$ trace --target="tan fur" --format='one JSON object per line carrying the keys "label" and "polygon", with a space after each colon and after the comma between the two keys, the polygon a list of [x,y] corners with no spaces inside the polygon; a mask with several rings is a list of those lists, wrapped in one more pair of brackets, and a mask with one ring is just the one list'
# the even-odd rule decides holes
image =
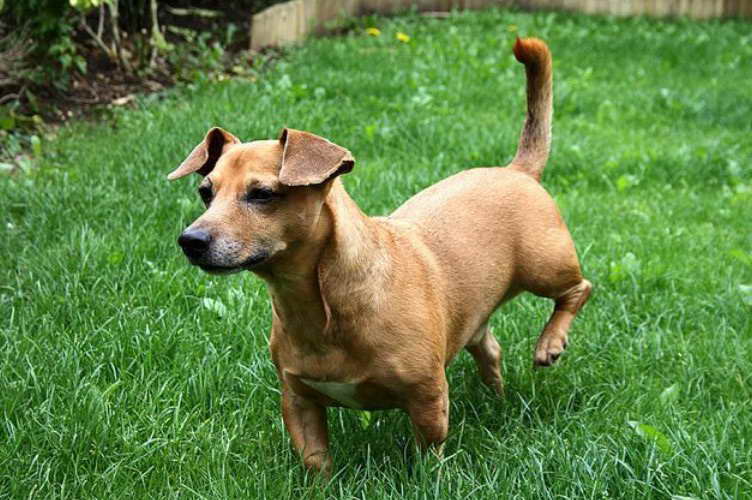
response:
{"label": "tan fur", "polygon": [[[526,65],[528,80],[528,115],[514,162],[509,166],[469,169],[442,181],[414,196],[387,218],[367,218],[347,194],[338,176],[352,168],[352,157],[347,150],[311,134],[286,129],[280,140],[236,144],[231,135],[214,132],[193,153],[189,168],[183,164],[171,177],[176,178],[198,170],[215,194],[205,213],[186,230],[180,241],[192,262],[210,271],[227,272],[248,269],[267,281],[273,308],[270,349],[281,382],[283,418],[294,443],[307,466],[327,472],[330,468],[325,408],[343,403],[368,409],[401,408],[409,413],[420,445],[438,445],[445,439],[448,425],[448,392],[444,369],[461,349],[466,348],[477,362],[482,381],[499,393],[503,389],[499,365],[501,349],[486,324],[496,307],[525,290],[555,300],[555,309],[539,340],[534,357],[536,365],[551,365],[566,347],[568,325],[588,298],[591,286],[581,275],[573,242],[554,202],[539,183],[550,145],[551,89],[551,57],[543,41],[531,39],[517,41],[514,55]],[[257,201],[259,187],[275,192],[272,201]],[[222,153],[213,159],[210,151]]]}

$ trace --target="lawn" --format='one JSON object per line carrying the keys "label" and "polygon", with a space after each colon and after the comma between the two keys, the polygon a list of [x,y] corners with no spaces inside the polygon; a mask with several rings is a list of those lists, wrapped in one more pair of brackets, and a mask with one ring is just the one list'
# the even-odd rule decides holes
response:
{"label": "lawn", "polygon": [[[454,13],[446,20],[408,16],[370,21],[383,31],[377,38],[360,29],[344,37],[314,40],[270,65],[257,80],[211,82],[140,99],[138,109],[116,112],[112,126],[82,123],[65,129],[56,143],[46,145],[39,169],[0,180],[0,498],[469,498],[752,498],[752,69],[752,31],[746,23],[631,20],[503,10]],[[336,477],[323,486],[306,475],[281,424],[277,379],[266,347],[271,311],[263,284],[250,274],[213,278],[188,265],[174,240],[202,209],[194,178],[169,184],[165,177],[214,124],[222,126],[245,140],[276,137],[283,125],[313,131],[351,149],[358,163],[343,182],[366,213],[385,215],[416,191],[468,166],[505,164],[513,156],[524,113],[524,71],[510,53],[517,33],[547,39],[555,60],[554,147],[543,181],[558,203],[576,241],[585,276],[595,284],[594,295],[574,325],[567,354],[551,369],[532,370],[533,345],[550,311],[549,301],[526,295],[503,307],[491,322],[504,351],[505,397],[499,400],[480,384],[471,357],[463,352],[448,369],[451,403],[450,430],[444,459],[414,457],[408,419],[400,412],[328,411]],[[408,44],[395,39],[397,31],[411,36]]]}

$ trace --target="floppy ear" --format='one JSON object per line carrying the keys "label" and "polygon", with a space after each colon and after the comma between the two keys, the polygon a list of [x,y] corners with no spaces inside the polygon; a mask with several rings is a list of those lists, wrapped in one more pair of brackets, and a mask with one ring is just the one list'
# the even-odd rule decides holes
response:
{"label": "floppy ear", "polygon": [[323,138],[307,132],[284,128],[279,139],[283,147],[283,154],[279,177],[280,182],[288,186],[300,186],[320,184],[327,180],[351,171],[355,161],[350,151]]}
{"label": "floppy ear", "polygon": [[168,180],[174,180],[195,172],[205,176],[212,171],[217,161],[224,151],[227,145],[236,144],[241,143],[236,137],[229,133],[218,127],[214,127],[208,131],[203,141],[197,146],[193,150],[177,169],[168,175]]}

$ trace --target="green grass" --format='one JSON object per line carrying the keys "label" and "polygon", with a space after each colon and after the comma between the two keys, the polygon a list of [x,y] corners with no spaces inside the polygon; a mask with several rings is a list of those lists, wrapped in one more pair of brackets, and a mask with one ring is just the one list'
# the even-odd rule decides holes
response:
{"label": "green grass", "polygon": [[[117,113],[115,127],[81,124],[64,130],[37,170],[0,181],[0,498],[224,498],[657,498],[752,498],[752,324],[752,204],[752,37],[749,23],[621,20],[560,14],[488,10],[432,20],[412,16],[377,21],[384,34],[315,40],[289,54],[256,82],[226,81],[141,99],[139,109]],[[165,177],[213,125],[221,125],[244,139],[276,137],[283,125],[313,131],[351,149],[359,162],[344,181],[353,198],[370,214],[386,214],[419,189],[468,166],[505,164],[513,154],[524,114],[524,75],[509,50],[516,32],[548,39],[555,58],[554,149],[543,182],[558,201],[579,249],[585,275],[596,285],[593,298],[576,321],[567,354],[551,369],[532,371],[532,347],[551,307],[547,301],[526,295],[496,313],[491,323],[504,349],[505,398],[496,399],[480,385],[471,359],[463,352],[448,370],[451,399],[450,433],[444,461],[412,456],[410,424],[400,411],[373,413],[370,420],[354,410],[329,410],[336,478],[323,488],[305,474],[292,450],[280,419],[278,386],[267,348],[270,308],[264,287],[251,274],[211,278],[186,263],[174,241],[179,233],[202,210],[193,179],[168,184]],[[394,39],[397,30],[412,36],[408,45]]]}

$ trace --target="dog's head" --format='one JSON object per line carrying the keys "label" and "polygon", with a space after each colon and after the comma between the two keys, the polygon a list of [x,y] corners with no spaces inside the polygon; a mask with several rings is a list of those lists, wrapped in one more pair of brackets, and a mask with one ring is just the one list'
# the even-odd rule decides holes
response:
{"label": "dog's head", "polygon": [[204,177],[197,191],[207,210],[180,235],[178,242],[191,263],[209,272],[220,273],[264,269],[309,238],[317,225],[332,179],[353,169],[354,159],[348,150],[310,133],[284,128],[279,139],[242,143],[233,135],[219,128],[212,128],[177,169],[167,176],[171,181],[195,172]]}

